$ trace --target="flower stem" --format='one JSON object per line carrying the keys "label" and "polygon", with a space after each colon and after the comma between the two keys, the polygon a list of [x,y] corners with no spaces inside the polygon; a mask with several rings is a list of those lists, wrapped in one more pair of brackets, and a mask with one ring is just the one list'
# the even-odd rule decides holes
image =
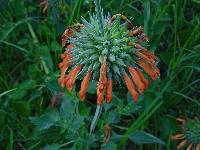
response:
{"label": "flower stem", "polygon": [[97,105],[95,115],[92,121],[90,128],[90,132],[91,134],[94,130],[96,126],[98,120],[100,116],[102,109],[102,105]]}
{"label": "flower stem", "polygon": [[101,8],[100,1],[102,0],[96,0],[94,1],[95,3],[95,9],[97,17],[97,18],[99,22],[100,29],[102,36],[104,35],[104,31],[103,20],[102,21],[103,17],[103,12]]}

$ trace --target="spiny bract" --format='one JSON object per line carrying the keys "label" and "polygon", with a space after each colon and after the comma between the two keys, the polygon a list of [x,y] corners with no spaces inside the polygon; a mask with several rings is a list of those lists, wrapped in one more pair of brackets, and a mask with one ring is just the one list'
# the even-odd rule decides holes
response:
{"label": "spiny bract", "polygon": [[[119,83],[124,79],[126,85],[134,101],[137,101],[138,97],[138,93],[142,94],[144,90],[148,87],[148,81],[143,74],[142,69],[154,80],[159,76],[159,70],[156,66],[156,56],[145,48],[143,47],[147,46],[148,38],[141,27],[135,27],[125,16],[118,14],[111,17],[109,14],[106,18],[102,15],[102,24],[100,24],[97,15],[90,16],[90,23],[83,18],[82,19],[83,24],[77,24],[66,29],[62,37],[62,44],[65,51],[60,57],[64,60],[59,65],[61,71],[61,75],[59,81],[62,87],[66,86],[69,91],[71,91],[76,78],[83,78],[79,94],[81,100],[84,100],[88,87],[90,78],[95,80],[99,79],[97,87],[97,103],[102,104],[104,99],[111,103],[112,97],[112,88],[113,80]],[[68,75],[65,75],[69,66],[72,68]]]}
{"label": "spiny bract", "polygon": [[177,119],[180,123],[181,132],[180,133],[173,136],[172,137],[173,140],[180,140],[180,142],[177,147],[177,149],[182,149],[182,148],[187,146],[187,150],[193,150],[191,149],[200,150],[200,120],[197,118],[193,119],[193,120],[188,118],[182,117],[178,117]]}
{"label": "spiny bract", "polygon": [[185,135],[187,140],[191,143],[196,144],[200,144],[200,122],[197,118],[196,120],[191,120],[187,121],[184,127],[185,129]]}

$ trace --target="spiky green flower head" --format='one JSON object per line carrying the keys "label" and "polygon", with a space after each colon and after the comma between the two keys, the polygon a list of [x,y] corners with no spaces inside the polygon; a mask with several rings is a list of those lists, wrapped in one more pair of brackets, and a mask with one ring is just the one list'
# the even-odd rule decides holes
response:
{"label": "spiky green flower head", "polygon": [[181,116],[176,119],[180,124],[181,131],[180,133],[173,136],[172,137],[173,140],[180,140],[179,144],[177,145],[177,149],[182,149],[180,148],[186,147],[187,150],[193,150],[191,149],[199,150],[200,148],[200,122],[198,118],[192,119],[187,118],[182,116]]}
{"label": "spiky green flower head", "polygon": [[80,32],[76,32],[75,35],[69,38],[69,43],[70,43],[76,46],[72,48],[73,60],[73,64],[81,64],[84,66],[82,72],[84,75],[89,68],[95,71],[93,75],[93,79],[98,79],[100,72],[100,67],[103,62],[103,60],[106,56],[107,68],[107,72],[109,76],[113,75],[113,78],[119,82],[122,75],[121,70],[132,64],[135,65],[134,61],[136,56],[134,54],[136,50],[133,46],[129,46],[127,43],[131,42],[134,43],[137,39],[133,37],[128,36],[129,32],[127,29],[127,25],[125,21],[122,25],[119,18],[112,22],[110,17],[103,17],[103,22],[104,34],[102,35],[100,31],[100,26],[98,22],[97,16],[93,15],[94,16],[90,16],[90,22],[87,22],[83,17],[82,20],[84,24],[84,28]]}
{"label": "spiky green flower head", "polygon": [[186,123],[184,127],[185,127],[185,133],[186,139],[190,142],[188,143],[196,144],[200,144],[200,120],[198,120],[197,118],[194,120],[190,120],[186,121]]}
{"label": "spiky green flower head", "polygon": [[[109,103],[112,98],[112,81],[120,83],[124,80],[126,85],[134,100],[137,101],[138,97],[138,93],[143,93],[144,89],[148,87],[148,80],[144,76],[142,72],[144,70],[154,81],[159,75],[159,70],[156,66],[156,56],[151,52],[145,48],[147,46],[148,38],[141,27],[134,26],[125,16],[118,14],[111,17],[110,15],[104,17],[102,12],[101,14],[91,15],[89,22],[82,18],[82,24],[79,24],[66,29],[63,35],[63,46],[66,52],[60,57],[64,60],[59,65],[61,72],[61,76],[58,80],[63,87],[65,85],[70,92],[71,90],[76,78],[84,79],[83,80],[80,91],[80,98],[84,100],[90,78],[98,80],[97,91],[98,103],[101,104],[105,98]],[[72,68],[69,74],[65,77],[68,67]],[[130,73],[131,79],[129,76]]]}

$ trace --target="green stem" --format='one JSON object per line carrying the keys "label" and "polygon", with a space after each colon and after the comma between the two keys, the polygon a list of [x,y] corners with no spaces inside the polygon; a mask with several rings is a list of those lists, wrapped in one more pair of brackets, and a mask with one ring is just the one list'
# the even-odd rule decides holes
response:
{"label": "green stem", "polygon": [[104,31],[103,20],[102,21],[103,18],[102,11],[100,3],[101,0],[97,0],[93,1],[95,2],[95,8],[97,16],[97,18],[99,22],[100,30],[102,35],[104,35]]}
{"label": "green stem", "polygon": [[94,118],[93,118],[90,128],[90,133],[92,133],[93,132],[95,128],[101,113],[102,109],[102,105],[97,105],[97,106]]}

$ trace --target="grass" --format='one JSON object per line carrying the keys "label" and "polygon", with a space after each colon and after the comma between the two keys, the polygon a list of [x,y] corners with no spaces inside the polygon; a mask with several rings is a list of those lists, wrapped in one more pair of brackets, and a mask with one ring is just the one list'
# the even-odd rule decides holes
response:
{"label": "grass", "polygon": [[[57,79],[59,75],[59,70],[57,66],[60,61],[59,56],[62,52],[61,43],[61,35],[66,27],[80,21],[80,16],[88,17],[88,12],[94,12],[94,6],[93,1],[75,0],[74,1],[66,0],[61,1],[53,0],[49,1],[49,6],[46,14],[41,13],[38,2],[34,1],[21,1],[13,0],[3,2],[0,8],[0,78],[0,148],[9,150],[16,149],[56,149],[129,149],[133,148],[140,149],[176,149],[177,142],[171,141],[170,136],[178,132],[178,128],[175,118],[181,115],[191,118],[200,117],[200,105],[199,94],[200,88],[199,84],[200,80],[200,47],[199,43],[200,39],[200,5],[198,1],[182,0],[149,0],[141,1],[122,0],[110,1],[102,0],[102,7],[104,11],[113,14],[120,13],[126,15],[137,26],[141,25],[150,38],[150,49],[158,55],[160,60],[158,64],[161,71],[161,75],[159,80],[152,82],[150,87],[141,98],[137,105],[130,102],[130,96],[125,89],[119,89],[125,92],[125,96],[120,96],[119,91],[115,90],[112,104],[103,106],[101,115],[94,133],[89,133],[90,124],[95,112],[96,105],[89,98],[85,103],[79,102],[75,90],[71,93],[62,90],[57,83]],[[104,144],[105,135],[104,124],[109,124],[112,130],[109,144]],[[54,99],[59,99],[60,103],[57,107],[51,107],[50,105]],[[95,88],[92,84],[89,91],[91,96],[94,96]],[[63,92],[65,93],[64,99],[58,95]],[[140,139],[141,143],[137,143],[132,139]],[[165,141],[165,145],[159,144],[159,140]],[[139,132],[135,138],[134,132]]]}

